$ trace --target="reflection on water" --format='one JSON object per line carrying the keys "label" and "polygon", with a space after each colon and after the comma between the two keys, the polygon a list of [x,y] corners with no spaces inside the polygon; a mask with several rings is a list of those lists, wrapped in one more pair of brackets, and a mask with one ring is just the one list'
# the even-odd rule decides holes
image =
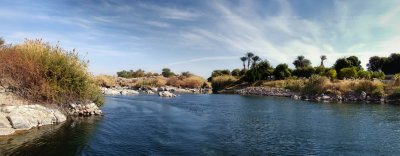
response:
{"label": "reflection on water", "polygon": [[296,101],[285,98],[263,97],[231,95],[207,95],[185,94],[174,98],[162,98],[152,95],[106,97],[106,103],[102,108],[105,116],[101,117],[74,119],[60,125],[42,127],[16,136],[0,138],[0,155],[147,155],[289,155],[394,155],[400,152],[400,107],[392,105],[316,103],[304,101]]}
{"label": "reflection on water", "polygon": [[0,155],[79,155],[82,150],[86,144],[97,124],[101,117],[92,117],[88,118],[75,118],[67,120],[65,123],[54,125],[50,125],[34,128],[28,131],[21,131],[14,135],[10,136],[0,137]]}

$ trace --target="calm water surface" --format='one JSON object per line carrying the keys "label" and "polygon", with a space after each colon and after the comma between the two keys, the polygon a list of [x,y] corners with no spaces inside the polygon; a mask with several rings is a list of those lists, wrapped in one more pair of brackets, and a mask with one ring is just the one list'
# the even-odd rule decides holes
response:
{"label": "calm water surface", "polygon": [[175,98],[169,99],[151,95],[107,97],[103,108],[104,116],[81,119],[73,119],[63,124],[43,127],[11,137],[0,137],[0,155],[144,155],[398,155],[400,151],[400,107],[387,105],[359,104],[328,104],[299,101],[283,98],[242,96],[236,95],[202,95],[184,94]]}

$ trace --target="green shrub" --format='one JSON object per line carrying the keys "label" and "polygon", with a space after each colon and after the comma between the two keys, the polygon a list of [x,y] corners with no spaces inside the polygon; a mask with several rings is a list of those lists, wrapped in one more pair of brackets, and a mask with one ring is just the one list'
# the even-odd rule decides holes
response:
{"label": "green shrub", "polygon": [[363,80],[359,80],[357,84],[356,83],[354,90],[357,92],[365,91],[368,95],[377,96],[379,97],[383,95],[384,93],[384,85],[383,83],[379,81]]}
{"label": "green shrub", "polygon": [[357,78],[358,75],[357,70],[355,67],[350,67],[352,68],[345,68],[341,69],[339,73],[339,77],[342,79],[347,78]]}
{"label": "green shrub", "polygon": [[290,69],[289,69],[287,64],[280,64],[274,69],[273,74],[275,77],[275,79],[280,80],[285,79],[291,76],[291,72]]}
{"label": "green shrub", "polygon": [[323,76],[316,75],[312,75],[309,79],[305,84],[304,88],[303,88],[302,92],[309,95],[321,94],[325,92],[326,88],[330,82],[328,78]]}
{"label": "green shrub", "polygon": [[385,79],[385,74],[382,72],[378,72],[376,71],[372,73],[371,78],[382,79],[380,80]]}
{"label": "green shrub", "polygon": [[325,76],[331,79],[335,79],[337,77],[337,73],[336,70],[332,69],[330,69],[326,71],[321,75],[324,76]]}
{"label": "green shrub", "polygon": [[400,74],[396,74],[393,76],[394,84],[396,86],[400,86]]}
{"label": "green shrub", "polygon": [[[0,62],[5,64],[0,64],[0,76],[3,80],[1,85],[8,85],[13,88],[15,93],[29,100],[33,101],[63,104],[76,101],[83,101],[90,100],[98,104],[103,104],[103,97],[100,90],[93,77],[87,70],[87,62],[79,59],[78,54],[74,51],[66,51],[58,46],[53,46],[40,40],[26,40],[23,44],[11,46],[7,48],[2,48],[0,52]],[[10,60],[9,56],[12,56],[11,61]]]}
{"label": "green shrub", "polygon": [[223,76],[218,76],[213,78],[211,84],[213,89],[212,89],[214,93],[218,93],[217,92],[226,88],[235,83],[237,80],[234,76],[228,75],[221,75]]}
{"label": "green shrub", "polygon": [[294,70],[293,70],[292,74],[293,76],[302,77],[308,78],[316,72],[316,70],[312,67],[305,67],[303,68],[298,68]]}
{"label": "green shrub", "polygon": [[358,74],[358,78],[363,79],[371,79],[371,74],[372,76],[371,72],[362,70],[360,70],[359,72],[358,70],[357,76]]}

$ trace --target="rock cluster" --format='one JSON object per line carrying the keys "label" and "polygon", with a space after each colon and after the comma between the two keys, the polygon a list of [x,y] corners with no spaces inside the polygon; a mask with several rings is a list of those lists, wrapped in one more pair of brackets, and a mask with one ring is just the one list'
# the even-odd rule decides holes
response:
{"label": "rock cluster", "polygon": [[161,97],[176,97],[176,95],[168,91],[162,91],[157,94]]}
{"label": "rock cluster", "polygon": [[281,88],[263,87],[246,87],[246,88],[238,90],[235,90],[234,93],[244,95],[254,95],[271,96],[277,96],[286,97],[290,97],[297,94],[294,93],[296,92],[289,91],[291,90]]}
{"label": "rock cluster", "polygon": [[98,115],[102,115],[102,111],[99,108],[95,103],[82,104],[78,104],[72,103],[69,106],[69,113],[70,115],[81,116],[87,116]]}
{"label": "rock cluster", "polygon": [[17,130],[25,130],[30,129],[34,127],[64,122],[66,120],[66,116],[59,111],[55,109],[47,108],[43,106],[39,105],[19,105],[15,106],[0,106],[0,135],[8,135],[13,133]]}
{"label": "rock cluster", "polygon": [[106,95],[134,95],[139,94],[139,92],[135,90],[127,89],[129,88],[101,88],[103,94]]}

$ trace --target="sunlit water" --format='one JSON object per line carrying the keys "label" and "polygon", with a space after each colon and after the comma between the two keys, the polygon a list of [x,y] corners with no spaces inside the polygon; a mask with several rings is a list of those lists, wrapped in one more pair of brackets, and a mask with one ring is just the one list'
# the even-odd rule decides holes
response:
{"label": "sunlit water", "polygon": [[0,155],[128,155],[396,155],[400,153],[400,107],[388,105],[370,104],[328,104],[293,100],[285,98],[262,97],[231,95],[208,95],[184,94],[174,98],[162,98],[152,95],[107,97],[103,108],[104,116],[80,119],[74,119],[60,125],[43,127],[22,133],[16,136],[0,138]]}

